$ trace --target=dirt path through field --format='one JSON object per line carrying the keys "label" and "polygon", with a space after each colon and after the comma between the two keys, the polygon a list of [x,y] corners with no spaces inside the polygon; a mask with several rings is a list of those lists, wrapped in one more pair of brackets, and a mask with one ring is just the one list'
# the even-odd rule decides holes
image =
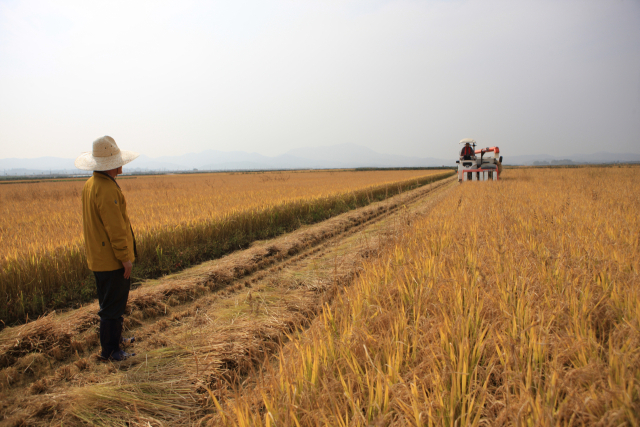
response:
{"label": "dirt path through field", "polygon": [[390,240],[416,215],[424,215],[436,204],[441,202],[456,184],[452,177],[345,214],[272,240],[255,243],[251,248],[161,279],[145,283],[131,293],[126,323],[127,335],[135,335],[139,341],[129,348],[138,355],[123,363],[102,363],[97,361],[97,303],[61,314],[54,314],[19,327],[5,329],[0,335],[1,425],[78,425],[190,425],[213,410],[210,395],[219,396],[244,379],[250,371],[258,369],[291,333],[308,325],[341,288],[350,283],[364,258],[377,256],[379,248]]}

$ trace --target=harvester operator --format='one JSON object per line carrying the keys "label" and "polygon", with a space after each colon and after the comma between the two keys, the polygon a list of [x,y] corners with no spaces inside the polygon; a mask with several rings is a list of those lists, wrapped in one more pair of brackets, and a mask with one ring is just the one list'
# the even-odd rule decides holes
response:
{"label": "harvester operator", "polygon": [[129,295],[132,266],[136,256],[135,239],[126,208],[125,198],[116,180],[117,175],[122,173],[122,166],[137,158],[140,154],[129,151],[120,150],[113,138],[105,136],[93,141],[93,152],[81,154],[75,161],[75,165],[78,169],[93,171],[93,176],[88,179],[82,191],[83,231],[88,266],[95,276],[99,305],[101,354],[99,359],[121,361],[133,356],[120,348],[121,344],[133,343],[135,338],[122,339],[122,334],[124,321],[123,317]]}
{"label": "harvester operator", "polygon": [[471,146],[469,142],[468,141],[462,149],[460,155],[463,160],[473,160],[471,159],[475,157],[475,152],[473,148]]}

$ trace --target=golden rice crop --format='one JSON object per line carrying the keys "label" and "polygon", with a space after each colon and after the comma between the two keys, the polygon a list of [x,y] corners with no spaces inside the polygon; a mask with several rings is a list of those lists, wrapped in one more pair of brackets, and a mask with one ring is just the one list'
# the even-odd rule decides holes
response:
{"label": "golden rice crop", "polygon": [[[317,198],[426,175],[433,171],[401,170],[395,171],[360,172],[348,171],[340,172],[226,173],[190,175],[166,175],[129,178],[123,176],[117,180],[126,197],[129,214],[135,231],[142,234],[153,230],[211,220],[236,211],[275,205],[294,200]],[[4,260],[55,249],[64,245],[82,244],[82,224],[80,196],[84,182],[72,181],[47,183],[0,185],[0,204],[2,211],[0,218],[0,259]]]}
{"label": "golden rice crop", "polygon": [[211,403],[220,413],[217,421],[228,425],[333,426],[403,425],[640,425],[640,185],[637,180],[638,167],[526,170],[506,170],[500,182],[464,183],[427,216],[413,222],[382,259],[368,263],[354,285],[323,310],[322,318],[284,348],[277,364],[236,394],[238,399]]}
{"label": "golden rice crop", "polygon": [[[368,197],[375,188],[377,195],[425,181],[443,172],[398,170],[394,171],[343,171],[264,173],[231,173],[142,177],[118,179],[126,198],[130,217],[138,241],[139,257],[134,277],[143,278],[177,270],[184,264],[200,261],[244,245],[256,238],[266,238],[304,222],[322,219],[328,214],[346,209],[353,199]],[[50,304],[59,305],[75,300],[85,300],[94,293],[86,279],[88,273],[84,259],[80,194],[84,182],[68,181],[30,184],[24,183],[0,186],[0,261],[2,268],[0,279],[0,297],[6,305],[0,313],[2,319],[43,312]]]}

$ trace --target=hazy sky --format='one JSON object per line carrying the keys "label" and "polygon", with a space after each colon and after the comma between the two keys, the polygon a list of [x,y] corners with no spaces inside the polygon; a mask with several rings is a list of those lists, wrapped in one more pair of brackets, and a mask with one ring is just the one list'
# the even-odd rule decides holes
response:
{"label": "hazy sky", "polygon": [[455,156],[460,138],[474,137],[480,145],[499,145],[504,156],[540,153],[563,155],[601,151],[640,153],[640,0],[434,1],[264,1],[71,1],[0,1],[0,157],[74,157],[90,149],[93,140],[107,133],[122,147],[155,157],[214,149],[253,151],[274,156],[293,148],[351,142],[385,153],[439,157]]}

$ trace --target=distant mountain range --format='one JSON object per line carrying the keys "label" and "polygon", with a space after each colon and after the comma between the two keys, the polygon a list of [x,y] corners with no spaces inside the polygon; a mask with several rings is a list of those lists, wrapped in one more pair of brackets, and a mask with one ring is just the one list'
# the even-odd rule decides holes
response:
{"label": "distant mountain range", "polygon": [[[143,155],[125,167],[125,172],[144,171],[225,170],[308,169],[374,167],[418,167],[455,166],[455,159],[428,158],[382,154],[368,148],[354,144],[339,144],[339,145],[293,149],[282,155],[271,157],[259,154],[240,151],[228,151],[209,150],[199,153],[191,153],[178,156],[166,156],[155,158]],[[22,159],[15,158],[0,159],[0,173],[8,175],[52,174],[76,174],[83,173],[75,168],[73,159],[50,157]],[[555,164],[567,160],[576,163],[640,162],[640,154],[599,152],[592,154],[578,154],[567,157],[542,154],[536,155],[504,156],[504,165],[531,165],[535,162],[551,162]]]}

